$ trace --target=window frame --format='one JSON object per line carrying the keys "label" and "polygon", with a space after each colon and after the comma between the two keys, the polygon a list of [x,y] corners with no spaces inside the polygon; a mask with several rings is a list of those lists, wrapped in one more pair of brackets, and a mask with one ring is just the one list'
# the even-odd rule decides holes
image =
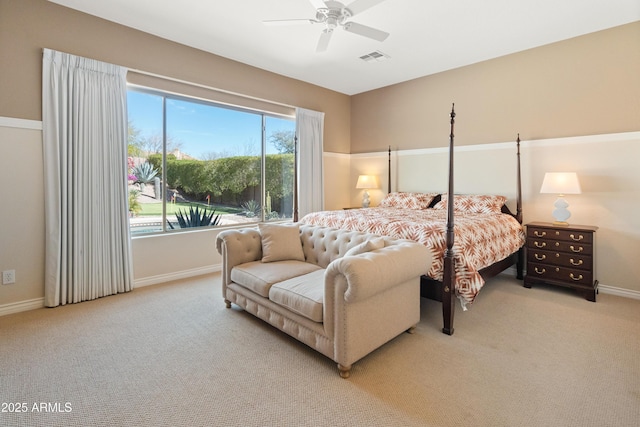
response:
{"label": "window frame", "polygon": [[[162,174],[161,178],[162,184],[162,209],[161,230],[136,233],[131,233],[131,222],[129,226],[131,238],[189,232],[209,230],[215,227],[197,227],[186,229],[171,229],[167,227],[167,200],[166,195],[168,190],[167,179],[167,100],[173,100],[198,104],[210,107],[219,108],[257,115],[261,117],[260,145],[261,157],[260,189],[261,203],[260,216],[254,221],[247,222],[246,224],[257,224],[265,221],[265,203],[267,194],[266,185],[267,130],[267,118],[273,118],[292,121],[295,138],[296,126],[296,117],[295,113],[291,115],[254,108],[235,105],[204,98],[172,92],[160,89],[148,87],[133,83],[127,83],[127,94],[131,91],[161,97],[162,101]],[[298,173],[297,167],[298,163],[294,161],[293,170],[294,181]],[[236,225],[222,225],[214,228],[233,227]],[[292,210],[290,221],[295,214]],[[295,191],[295,185],[291,191]],[[297,195],[293,194],[294,200]],[[294,150],[294,156],[297,155]]]}

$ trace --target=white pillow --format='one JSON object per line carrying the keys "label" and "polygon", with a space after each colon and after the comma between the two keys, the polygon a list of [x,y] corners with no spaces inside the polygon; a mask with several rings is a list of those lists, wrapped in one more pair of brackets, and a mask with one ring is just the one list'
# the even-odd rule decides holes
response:
{"label": "white pillow", "polygon": [[384,240],[381,238],[376,238],[374,239],[365,241],[355,246],[347,251],[344,256],[353,256],[375,250],[380,249],[384,247]]}
{"label": "white pillow", "polygon": [[259,223],[258,225],[261,236],[262,248],[262,262],[270,262],[288,260],[292,260],[305,261],[304,254],[300,237],[299,224],[279,224]]}

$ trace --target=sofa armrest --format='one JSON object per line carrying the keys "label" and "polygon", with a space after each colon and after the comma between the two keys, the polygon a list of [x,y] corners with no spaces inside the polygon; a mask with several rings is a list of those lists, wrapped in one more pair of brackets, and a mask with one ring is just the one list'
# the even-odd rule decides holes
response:
{"label": "sofa armrest", "polygon": [[[354,256],[343,257],[335,260],[327,267],[325,283],[325,287],[332,286],[338,276],[343,276],[346,280],[346,287],[344,295],[344,300],[349,303],[363,300],[413,278],[427,273],[432,263],[432,254],[423,244],[407,241],[400,241],[378,250]],[[329,290],[325,288],[325,296]]]}
{"label": "sofa armrest", "polygon": [[231,269],[236,266],[247,262],[256,261],[262,259],[262,250],[261,235],[257,229],[238,229],[226,230],[219,233],[216,240],[216,248],[218,252],[222,257],[222,283],[225,287],[230,281],[230,277]]}

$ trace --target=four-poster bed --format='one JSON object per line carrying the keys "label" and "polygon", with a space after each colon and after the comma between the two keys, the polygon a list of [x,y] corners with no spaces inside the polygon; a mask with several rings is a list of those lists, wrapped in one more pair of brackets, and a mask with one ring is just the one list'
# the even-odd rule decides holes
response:
{"label": "four-poster bed", "polygon": [[[422,295],[443,302],[443,332],[452,335],[456,295],[464,308],[474,300],[485,280],[517,263],[517,278],[522,279],[524,234],[522,224],[519,136],[517,140],[517,210],[514,216],[505,205],[506,198],[501,196],[456,195],[453,182],[455,110],[452,106],[450,118],[448,191],[444,194],[432,193],[391,193],[391,148],[389,148],[388,194],[377,208],[317,212],[305,215],[299,222],[361,231],[417,241],[429,247],[435,258],[427,276],[423,276],[421,283]],[[454,212],[457,219],[454,227]]]}

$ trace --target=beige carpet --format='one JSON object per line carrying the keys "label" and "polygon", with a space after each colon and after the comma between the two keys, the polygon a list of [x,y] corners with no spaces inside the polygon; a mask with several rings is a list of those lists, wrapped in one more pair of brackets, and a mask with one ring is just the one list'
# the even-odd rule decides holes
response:
{"label": "beige carpet", "polygon": [[414,335],[404,334],[355,364],[349,380],[340,379],[333,362],[241,310],[224,308],[217,274],[134,290],[130,293],[53,309],[43,309],[0,317],[0,409],[15,409],[15,403],[26,403],[26,413],[0,412],[0,426],[525,426],[636,426],[640,421],[640,301],[600,294],[595,305],[567,290],[542,286],[529,290],[510,277],[491,279],[470,311],[456,313],[454,336],[441,334],[441,307],[434,301],[422,300],[422,319]]}

